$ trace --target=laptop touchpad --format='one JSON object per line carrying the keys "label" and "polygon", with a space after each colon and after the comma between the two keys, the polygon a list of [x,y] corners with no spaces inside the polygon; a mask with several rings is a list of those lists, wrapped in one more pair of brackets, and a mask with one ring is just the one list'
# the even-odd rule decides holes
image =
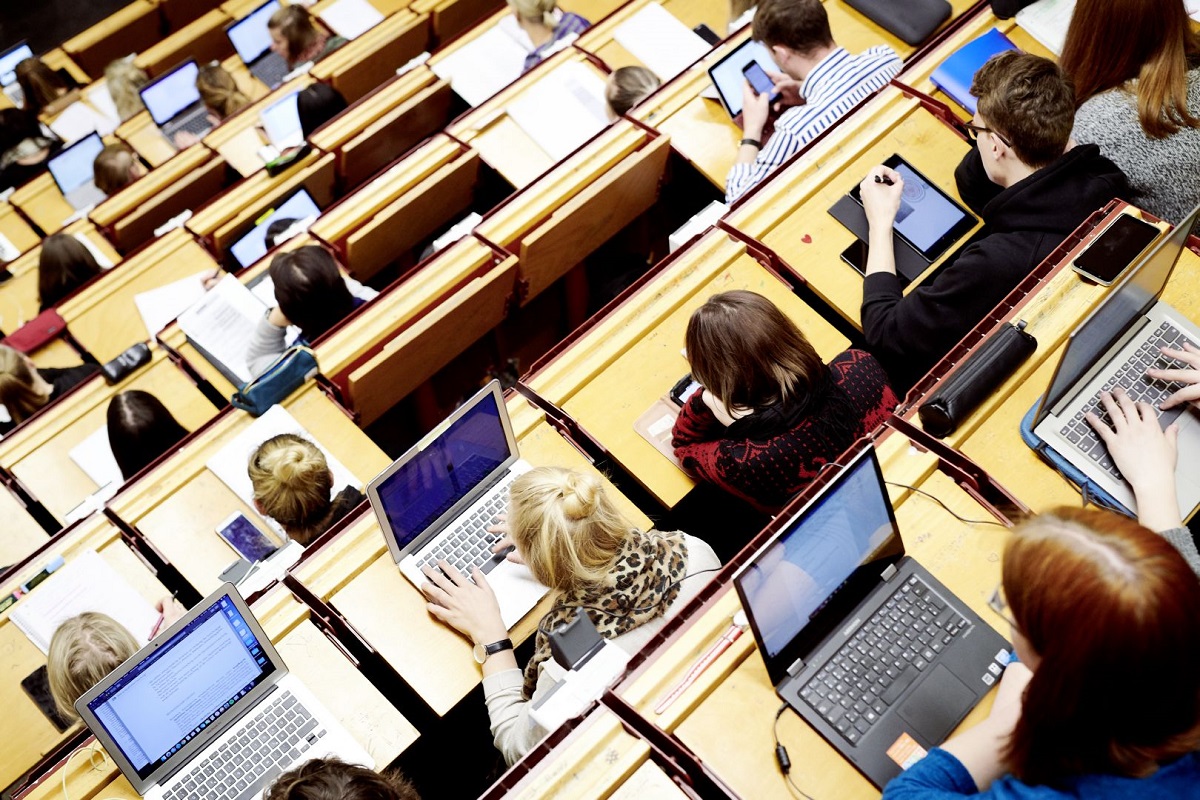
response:
{"label": "laptop touchpad", "polygon": [[915,732],[929,741],[940,743],[973,705],[976,699],[975,694],[961,681],[943,665],[938,664],[933,671],[901,705],[897,713],[912,726]]}

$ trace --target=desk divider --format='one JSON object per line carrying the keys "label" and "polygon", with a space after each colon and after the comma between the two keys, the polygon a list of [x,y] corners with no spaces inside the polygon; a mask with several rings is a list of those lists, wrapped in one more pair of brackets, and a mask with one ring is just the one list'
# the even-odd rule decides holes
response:
{"label": "desk divider", "polygon": [[225,34],[224,26],[233,21],[220,10],[212,9],[137,54],[134,63],[153,78],[166,73],[177,65],[190,58],[202,65],[210,61],[219,61],[235,54],[232,43]]}
{"label": "desk divider", "polygon": [[62,50],[90,76],[102,76],[107,65],[111,61],[148,48],[161,37],[161,19],[156,6],[146,0],[135,0],[91,27],[63,43]]}
{"label": "desk divider", "polygon": [[481,21],[504,7],[503,0],[415,0],[409,6],[415,13],[429,13],[431,37],[431,49],[451,40],[472,29]]}
{"label": "desk divider", "polygon": [[408,9],[390,16],[357,38],[321,59],[315,64],[310,74],[316,80],[329,84],[343,95],[348,102],[355,102],[392,76],[397,69],[424,51],[429,43],[428,14],[416,14]]}

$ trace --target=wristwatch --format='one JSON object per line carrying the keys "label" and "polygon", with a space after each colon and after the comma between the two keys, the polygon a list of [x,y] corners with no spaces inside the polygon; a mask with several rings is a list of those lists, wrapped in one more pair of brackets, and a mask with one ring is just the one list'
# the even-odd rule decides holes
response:
{"label": "wristwatch", "polygon": [[487,645],[481,644],[475,644],[473,648],[473,654],[474,658],[478,664],[484,664],[491,655],[506,650],[512,650],[514,646],[510,638],[506,638]]}
{"label": "wristwatch", "polygon": [[740,140],[739,145],[747,145],[752,146],[760,150],[762,149],[762,144],[761,140],[752,138],[744,138]]}

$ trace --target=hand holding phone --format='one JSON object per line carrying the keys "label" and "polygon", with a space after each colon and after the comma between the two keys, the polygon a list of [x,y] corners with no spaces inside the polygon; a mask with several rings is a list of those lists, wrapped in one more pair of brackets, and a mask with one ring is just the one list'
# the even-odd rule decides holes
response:
{"label": "hand holding phone", "polygon": [[743,76],[757,95],[767,94],[770,100],[774,101],[774,82],[757,61],[750,61],[742,70]]}

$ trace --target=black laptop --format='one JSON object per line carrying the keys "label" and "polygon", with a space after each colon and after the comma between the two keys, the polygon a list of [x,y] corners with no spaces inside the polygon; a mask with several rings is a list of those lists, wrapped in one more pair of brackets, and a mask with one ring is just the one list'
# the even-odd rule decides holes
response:
{"label": "black laptop", "polygon": [[879,788],[939,744],[999,679],[1010,658],[1010,644],[912,558],[906,555],[873,448],[868,446],[778,532],[733,578],[775,690],[796,712]]}

